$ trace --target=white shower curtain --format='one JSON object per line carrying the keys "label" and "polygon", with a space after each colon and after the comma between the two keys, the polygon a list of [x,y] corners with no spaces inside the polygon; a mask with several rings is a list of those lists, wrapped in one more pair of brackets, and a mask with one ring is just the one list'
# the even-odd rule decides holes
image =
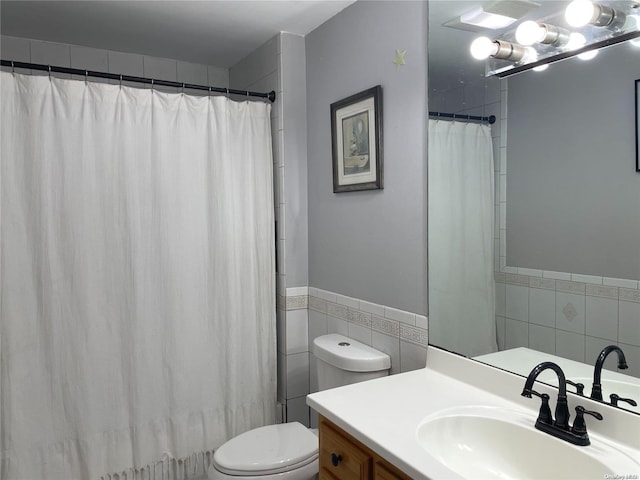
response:
{"label": "white shower curtain", "polygon": [[450,121],[429,120],[428,191],[429,323],[430,343],[471,357],[497,351],[495,316],[495,295],[493,251],[493,219],[494,215],[493,156],[490,126]]}
{"label": "white shower curtain", "polygon": [[[111,472],[130,472],[126,478],[153,478],[153,465],[164,458],[195,459],[239,432],[275,421],[275,274],[270,105],[256,102],[235,103],[223,97],[198,97],[80,81],[24,76],[2,72],[1,81],[1,255],[0,358],[2,479],[94,479]],[[188,461],[173,462],[184,469]]]}

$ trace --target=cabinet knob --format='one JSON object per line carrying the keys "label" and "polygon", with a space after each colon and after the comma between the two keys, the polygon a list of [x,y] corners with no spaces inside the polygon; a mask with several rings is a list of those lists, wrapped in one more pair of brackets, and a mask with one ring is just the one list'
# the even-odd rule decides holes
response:
{"label": "cabinet knob", "polygon": [[342,460],[342,456],[340,454],[332,453],[331,454],[331,462],[334,467],[337,467]]}

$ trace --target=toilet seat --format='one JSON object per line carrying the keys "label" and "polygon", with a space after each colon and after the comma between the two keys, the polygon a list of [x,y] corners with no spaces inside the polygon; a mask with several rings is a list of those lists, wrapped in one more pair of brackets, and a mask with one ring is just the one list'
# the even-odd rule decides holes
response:
{"label": "toilet seat", "polygon": [[275,474],[294,470],[315,461],[318,457],[318,437],[298,422],[264,426],[247,432],[228,441],[215,451],[213,459],[214,468],[223,473],[235,476],[255,476]]}

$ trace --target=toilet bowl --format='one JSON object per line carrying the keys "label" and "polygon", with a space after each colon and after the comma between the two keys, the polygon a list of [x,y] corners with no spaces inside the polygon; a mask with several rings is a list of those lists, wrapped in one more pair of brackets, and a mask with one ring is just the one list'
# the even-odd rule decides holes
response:
{"label": "toilet bowl", "polygon": [[[232,438],[215,451],[212,463],[207,472],[208,480],[311,480],[317,478],[318,470],[318,438],[316,433],[298,422],[292,422],[261,427],[251,430]],[[336,334],[318,336],[314,341],[312,350],[317,360],[318,388],[322,390],[388,375],[391,357],[368,346],[344,336]]]}

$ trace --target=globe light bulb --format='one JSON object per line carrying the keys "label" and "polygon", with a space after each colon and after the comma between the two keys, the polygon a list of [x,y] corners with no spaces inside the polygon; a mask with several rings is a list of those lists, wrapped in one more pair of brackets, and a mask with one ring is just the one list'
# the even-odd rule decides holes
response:
{"label": "globe light bulb", "polygon": [[472,42],[470,46],[470,52],[473,58],[480,60],[484,60],[494,54],[498,52],[498,46],[492,40],[487,37],[481,36],[483,37],[479,37]]}
{"label": "globe light bulb", "polygon": [[578,58],[585,61],[590,60],[596,57],[598,53],[598,49],[594,49],[577,55]]}
{"label": "globe light bulb", "polygon": [[571,51],[576,50],[583,47],[586,43],[586,38],[581,33],[574,32],[570,35],[568,43],[564,47],[566,50]]}
{"label": "globe light bulb", "polygon": [[538,59],[538,55],[536,50],[532,47],[528,46],[529,47],[525,47],[524,55],[523,56],[519,63],[526,64],[536,62]]}
{"label": "globe light bulb", "polygon": [[541,72],[547,70],[549,66],[549,64],[544,64],[533,68],[533,70],[537,72]]}
{"label": "globe light bulb", "polygon": [[578,28],[587,25],[593,18],[595,11],[595,7],[592,1],[588,0],[573,0],[567,7],[565,11],[565,20],[571,27]]}
{"label": "globe light bulb", "polygon": [[535,21],[529,20],[520,24],[516,30],[515,37],[517,42],[522,45],[529,46],[542,41],[545,36],[545,28],[541,26]]}

